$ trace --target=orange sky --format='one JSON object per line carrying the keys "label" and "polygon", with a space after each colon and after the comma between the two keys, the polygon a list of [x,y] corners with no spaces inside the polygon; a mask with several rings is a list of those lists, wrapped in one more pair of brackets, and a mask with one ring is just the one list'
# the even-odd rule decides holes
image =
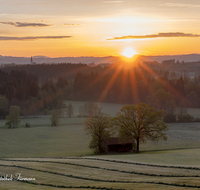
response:
{"label": "orange sky", "polygon": [[200,2],[197,0],[170,0],[146,0],[139,2],[131,0],[123,0],[119,1],[111,0],[53,0],[11,0],[1,2],[0,13],[0,55],[13,56],[32,56],[41,55],[53,57],[76,56],[116,56],[121,55],[125,48],[130,47],[134,49],[138,54],[149,55],[164,55],[181,54],[200,53],[199,45],[200,43]]}

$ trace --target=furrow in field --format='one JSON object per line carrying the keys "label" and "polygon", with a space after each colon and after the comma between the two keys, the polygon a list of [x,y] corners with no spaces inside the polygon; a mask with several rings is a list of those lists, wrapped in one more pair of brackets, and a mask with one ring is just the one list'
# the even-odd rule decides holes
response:
{"label": "furrow in field", "polygon": [[[170,183],[166,181],[166,179],[163,181],[159,181],[157,178],[149,179],[143,180],[145,179],[138,178],[136,179],[141,179],[137,181],[135,180],[130,180],[130,178],[129,178],[126,180],[115,180],[117,179],[111,180],[95,178],[91,178],[83,176],[80,176],[55,172],[52,170],[49,171],[45,170],[37,169],[23,166],[15,165],[0,165],[3,167],[14,167],[19,168],[25,170],[29,170],[33,171],[42,172],[55,175],[56,176],[60,176],[69,178],[82,180],[89,181],[99,182],[106,183],[122,183],[126,184],[131,183],[137,183],[152,184],[165,185],[169,186],[184,187],[196,188],[200,188],[200,184],[197,184],[197,181],[193,179],[190,179],[190,183],[192,184],[187,184],[183,183],[188,179],[182,179],[182,182],[180,183],[176,183],[176,180],[170,180]],[[57,171],[58,167],[56,170]],[[193,185],[196,184],[198,185]]]}
{"label": "furrow in field", "polygon": [[111,162],[104,162],[102,163],[97,160],[80,160],[82,161],[76,159],[76,160],[65,159],[61,161],[60,159],[55,161],[51,160],[45,161],[47,160],[32,160],[34,159],[28,160],[24,160],[16,159],[11,161],[7,160],[6,161],[10,163],[16,162],[16,161],[20,163],[32,162],[41,163],[51,163],[67,165],[75,166],[79,167],[92,168],[100,170],[103,170],[117,172],[131,174],[144,175],[148,176],[167,177],[200,177],[200,174],[198,170],[179,168],[163,167],[158,167],[143,165],[128,165],[125,163],[119,163],[115,162],[109,163]]}

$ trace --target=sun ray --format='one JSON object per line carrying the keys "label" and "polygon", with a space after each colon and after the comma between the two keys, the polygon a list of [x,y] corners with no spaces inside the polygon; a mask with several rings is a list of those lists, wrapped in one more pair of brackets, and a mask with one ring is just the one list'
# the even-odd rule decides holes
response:
{"label": "sun ray", "polygon": [[181,99],[185,97],[174,88],[170,85],[156,73],[151,69],[148,69],[150,68],[146,65],[144,64],[142,65],[143,69],[144,69],[152,76],[154,76],[168,91],[173,93],[174,94],[179,98]]}
{"label": "sun ray", "polygon": [[122,82],[120,88],[120,94],[118,94],[122,96],[126,89],[127,82],[128,80],[128,76],[125,70],[123,70],[122,77]]}
{"label": "sun ray", "polygon": [[100,96],[98,100],[98,102],[100,102],[106,97],[107,93],[112,86],[118,76],[120,72],[120,69],[117,68],[115,72],[112,76],[111,79],[104,89]]}
{"label": "sun ray", "polygon": [[112,69],[114,72],[115,68],[111,65],[101,74],[99,74],[99,75],[95,80],[91,82],[89,87],[87,87],[86,91],[88,88],[92,88],[103,78],[104,78],[105,75],[110,73],[111,71],[112,73]]}
{"label": "sun ray", "polygon": [[131,88],[133,96],[133,103],[138,103],[139,101],[138,91],[136,81],[135,72],[130,72],[129,75],[130,76]]}

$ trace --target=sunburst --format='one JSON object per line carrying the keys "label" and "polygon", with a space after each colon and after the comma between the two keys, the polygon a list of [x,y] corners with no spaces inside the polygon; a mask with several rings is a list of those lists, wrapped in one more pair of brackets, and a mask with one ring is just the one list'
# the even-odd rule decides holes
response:
{"label": "sunburst", "polygon": [[122,53],[122,55],[126,57],[127,58],[132,58],[135,54],[136,56],[136,51],[132,48],[131,47],[127,47],[127,49],[126,47]]}

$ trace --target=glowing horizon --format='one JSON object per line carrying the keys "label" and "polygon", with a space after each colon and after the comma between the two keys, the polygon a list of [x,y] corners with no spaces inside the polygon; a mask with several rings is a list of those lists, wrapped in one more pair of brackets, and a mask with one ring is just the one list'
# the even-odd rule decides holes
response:
{"label": "glowing horizon", "polygon": [[162,0],[158,3],[152,0],[143,2],[134,2],[130,0],[122,1],[105,1],[101,0],[97,1],[87,0],[86,1],[76,0],[72,2],[66,2],[61,0],[48,2],[45,0],[29,0],[27,4],[22,0],[17,1],[11,0],[1,4],[0,24],[1,28],[0,33],[0,43],[1,41],[0,55],[7,56],[27,57],[41,55],[51,57],[69,57],[92,56],[96,57],[115,56],[122,56],[121,53],[126,47],[132,47],[138,54],[145,55],[171,55],[200,53],[199,45],[200,41],[200,34],[198,26],[200,14],[198,10],[200,5],[197,0],[193,0],[193,2],[189,4],[179,0],[175,3],[170,3],[166,0]]}

